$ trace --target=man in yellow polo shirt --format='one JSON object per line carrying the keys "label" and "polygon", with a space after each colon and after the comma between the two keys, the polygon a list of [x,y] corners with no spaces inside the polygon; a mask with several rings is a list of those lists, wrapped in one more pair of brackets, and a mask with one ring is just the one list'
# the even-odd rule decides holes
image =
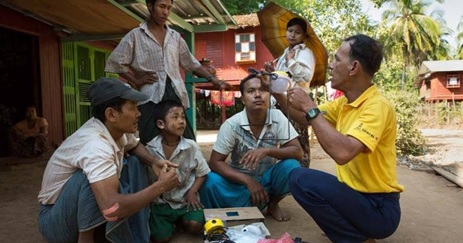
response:
{"label": "man in yellow polo shirt", "polygon": [[281,95],[275,97],[283,108],[289,101],[291,117],[302,124],[311,125],[322,147],[336,163],[337,177],[324,172],[306,168],[295,168],[290,175],[290,190],[297,202],[306,210],[332,242],[375,242],[375,239],[383,239],[393,234],[399,225],[401,213],[398,194],[403,191],[403,186],[397,183],[395,142],[397,128],[395,111],[390,102],[383,96],[372,82],[374,74],[379,70],[383,56],[382,44],[365,35],[354,35],[344,40],[329,66],[332,88],[343,91],[344,95],[331,102],[317,106],[303,90],[297,88],[289,90],[287,96]]}

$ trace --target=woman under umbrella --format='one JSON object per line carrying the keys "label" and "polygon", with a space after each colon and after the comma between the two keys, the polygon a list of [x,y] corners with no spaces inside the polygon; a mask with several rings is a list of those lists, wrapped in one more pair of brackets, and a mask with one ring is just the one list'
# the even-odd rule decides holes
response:
{"label": "woman under umbrella", "polygon": [[[289,44],[280,57],[271,62],[266,62],[264,67],[267,72],[279,71],[283,71],[288,73],[292,79],[292,83],[291,86],[298,86],[304,89],[308,94],[310,91],[310,83],[314,74],[315,66],[315,58],[313,52],[303,42],[308,38],[307,31],[307,24],[305,20],[301,18],[295,17],[288,21],[286,28],[286,37]],[[301,125],[290,119],[292,124],[300,135],[298,138],[304,153],[303,158],[301,161],[301,166],[305,167],[309,167],[310,161],[310,149],[308,127],[304,125]]]}

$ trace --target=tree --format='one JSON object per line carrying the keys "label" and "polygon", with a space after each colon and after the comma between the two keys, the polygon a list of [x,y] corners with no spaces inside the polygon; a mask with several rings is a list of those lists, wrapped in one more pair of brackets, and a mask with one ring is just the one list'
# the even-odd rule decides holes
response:
{"label": "tree", "polygon": [[[308,20],[315,32],[327,49],[328,53],[334,53],[341,43],[343,39],[354,34],[360,33],[368,35],[380,40],[384,40],[391,36],[390,28],[383,28],[380,24],[384,24],[385,22],[379,24],[372,21],[362,11],[359,0],[274,0],[274,2],[298,14]],[[396,41],[390,41],[385,44],[385,50],[391,50],[385,54],[385,61],[380,70],[375,76],[373,81],[380,89],[385,91],[385,95],[396,104],[396,106],[402,113],[398,112],[399,126],[399,131],[397,143],[397,150],[401,154],[419,154],[424,146],[419,132],[416,128],[416,120],[408,114],[413,113],[416,102],[420,102],[417,97],[418,90],[414,84],[413,78],[417,71],[414,66],[403,67],[404,60],[404,56],[402,51],[398,53],[392,50],[398,49],[402,50],[402,42]],[[400,92],[399,96],[397,90],[401,87],[401,77],[407,81],[406,91]],[[238,2],[248,3],[248,1],[222,0],[224,3],[228,2],[236,6]],[[379,7],[385,2],[392,0],[371,0]],[[264,0],[256,5],[265,6],[268,0]],[[251,12],[242,12],[238,14],[245,14]],[[440,40],[440,34],[436,39]],[[403,100],[405,96],[408,100]],[[408,109],[401,109],[404,107]]]}
{"label": "tree", "polygon": [[297,12],[298,9],[303,9],[303,4],[307,1],[301,0],[272,0],[252,1],[248,1],[226,0],[222,0],[222,2],[227,9],[231,15],[241,15],[245,14],[254,13],[271,1],[276,3],[290,10]]}
{"label": "tree", "polygon": [[[361,33],[374,36],[374,26],[370,22],[366,14],[361,11],[361,2],[354,0],[314,0],[310,1],[304,0],[275,0],[249,1],[221,0],[231,14],[245,14],[257,12],[259,8],[264,6],[271,1],[276,3],[298,14],[302,17],[306,18],[313,28],[315,32],[322,41],[327,49],[328,53],[333,53],[338,47],[344,38],[357,33]],[[243,11],[237,12],[238,7]]]}
{"label": "tree", "polygon": [[444,37],[449,36],[453,33],[452,29],[449,28],[446,21],[445,22],[444,16],[445,12],[439,8],[434,10],[430,13],[430,17],[434,19],[439,25],[440,31],[441,32],[440,37],[440,45],[434,47],[433,51],[429,52],[427,52],[428,56],[429,59],[436,60],[445,60],[449,59],[450,55],[450,52],[452,48],[450,44]]}
{"label": "tree", "polygon": [[[403,57],[402,83],[401,88],[404,89],[405,83],[405,73],[407,66],[411,65],[418,66],[425,60],[430,57],[436,57],[440,50],[440,54],[445,48],[441,42],[443,34],[441,24],[443,23],[425,14],[425,10],[430,6],[432,2],[427,0],[389,0],[390,8],[383,13],[383,21],[382,23],[387,30],[387,35],[384,41],[387,53],[395,52]],[[439,3],[444,0],[438,0]]]}
{"label": "tree", "polygon": [[241,15],[256,12],[259,10],[259,2],[257,1],[246,1],[226,0],[222,0],[222,4],[223,3],[225,7],[231,15]]}
{"label": "tree", "polygon": [[463,14],[460,18],[460,21],[457,27],[457,32],[458,32],[456,37],[457,41],[456,40],[457,46],[457,50],[455,58],[458,59],[463,59]]}
{"label": "tree", "polygon": [[317,1],[308,1],[302,9],[301,16],[305,17],[311,24],[318,36],[323,42],[329,53],[333,53],[339,46],[343,40],[345,38],[354,34],[361,33],[375,37],[374,28],[366,14],[361,11],[361,2],[354,0],[319,0]]}

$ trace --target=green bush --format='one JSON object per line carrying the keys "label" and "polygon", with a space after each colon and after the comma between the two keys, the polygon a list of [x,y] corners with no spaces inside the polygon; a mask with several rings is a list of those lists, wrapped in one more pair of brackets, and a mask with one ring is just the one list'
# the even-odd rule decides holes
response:
{"label": "green bush", "polygon": [[398,130],[396,143],[396,147],[398,155],[413,155],[415,156],[424,154],[426,150],[426,144],[425,139],[421,132],[419,131],[417,122],[418,120],[416,116],[417,112],[416,109],[420,103],[418,96],[412,92],[398,91],[393,91],[385,93],[385,96],[392,102],[395,108],[397,119]]}

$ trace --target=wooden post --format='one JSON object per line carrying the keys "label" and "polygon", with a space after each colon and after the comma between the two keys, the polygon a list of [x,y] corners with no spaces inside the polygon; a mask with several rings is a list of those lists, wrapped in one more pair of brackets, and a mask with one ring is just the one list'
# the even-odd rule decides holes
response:
{"label": "wooden post", "polygon": [[226,107],[223,101],[223,95],[224,91],[222,90],[220,94],[221,114],[221,116],[222,120],[221,118],[222,123],[220,124],[223,124],[225,122],[226,118]]}

